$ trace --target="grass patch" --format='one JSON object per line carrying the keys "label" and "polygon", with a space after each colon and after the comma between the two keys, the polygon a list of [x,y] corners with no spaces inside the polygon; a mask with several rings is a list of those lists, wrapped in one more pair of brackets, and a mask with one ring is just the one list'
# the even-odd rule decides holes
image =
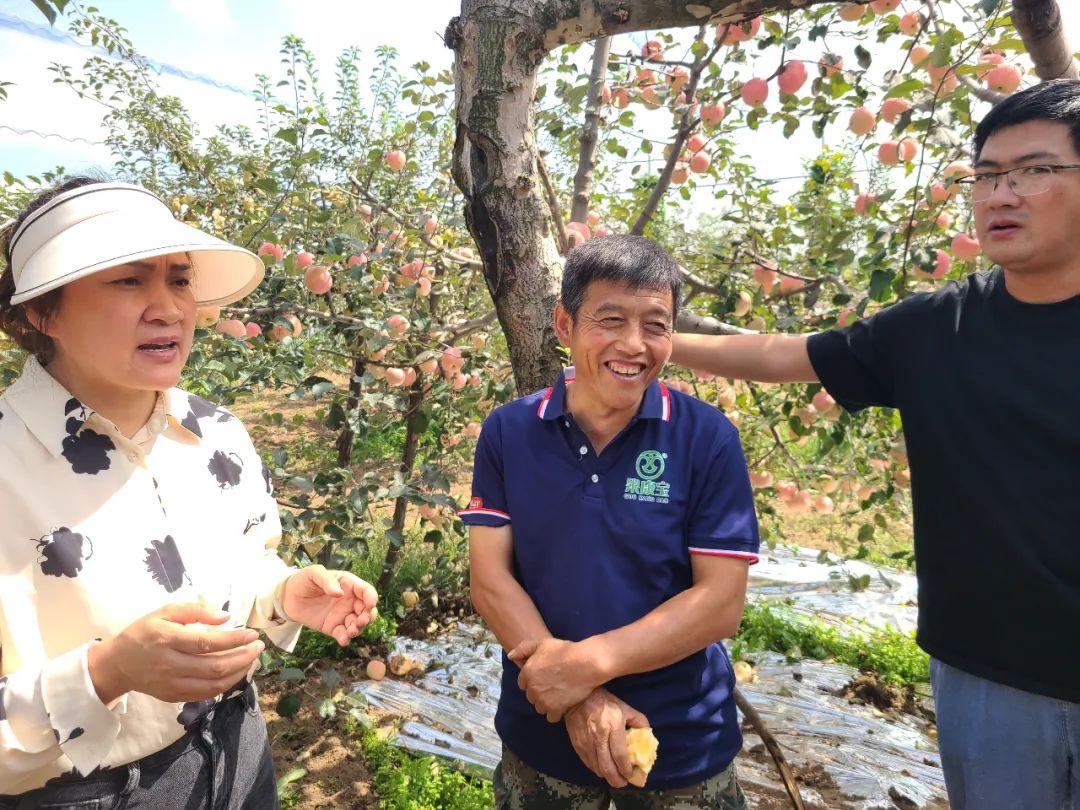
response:
{"label": "grass patch", "polygon": [[[284,657],[284,666],[302,668],[307,664],[321,660],[342,661],[357,658],[356,641],[343,648],[331,637],[305,627],[301,632],[293,652]],[[365,628],[358,641],[377,644],[387,641],[397,633],[397,626],[395,618],[381,614]]]}
{"label": "grass patch", "polygon": [[372,774],[373,785],[380,800],[380,806],[389,810],[490,810],[494,805],[493,787],[490,782],[469,777],[453,769],[444,761],[433,756],[415,757],[381,740],[373,730],[363,729],[360,739],[365,759]]}
{"label": "grass patch", "polygon": [[913,635],[890,628],[865,628],[865,632],[853,630],[846,632],[817,620],[798,615],[785,606],[748,601],[739,631],[730,644],[733,659],[738,660],[747,652],[758,650],[771,650],[782,654],[793,660],[808,658],[820,660],[829,659],[874,673],[883,680],[898,686],[929,681],[929,656],[916,645]]}

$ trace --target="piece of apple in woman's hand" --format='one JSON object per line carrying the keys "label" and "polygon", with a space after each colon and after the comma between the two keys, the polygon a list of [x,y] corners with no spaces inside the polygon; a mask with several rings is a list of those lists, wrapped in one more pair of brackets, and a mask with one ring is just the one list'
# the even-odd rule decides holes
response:
{"label": "piece of apple in woman's hand", "polygon": [[650,772],[656,761],[659,743],[650,727],[632,728],[627,730],[627,743],[630,760],[633,767],[633,773],[628,781],[638,787],[644,787]]}

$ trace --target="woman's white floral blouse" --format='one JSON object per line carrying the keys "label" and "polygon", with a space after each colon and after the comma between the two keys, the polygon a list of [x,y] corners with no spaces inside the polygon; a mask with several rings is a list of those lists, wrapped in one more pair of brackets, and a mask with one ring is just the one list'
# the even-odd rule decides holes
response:
{"label": "woman's white floral blouse", "polygon": [[[35,359],[29,359],[21,376],[0,398],[0,794],[19,794],[75,769],[79,774],[128,763],[164,748],[200,720],[213,703],[170,704],[140,693],[129,693],[108,707],[100,702],[88,675],[87,650],[96,640],[116,635],[133,621],[169,603],[201,600],[230,612],[234,624],[262,630],[278,645],[290,650],[300,630],[281,610],[280,588],[292,572],[276,553],[281,530],[269,475],[240,421],[223,409],[177,388],[161,393],[152,419],[129,440],[110,422],[72,397]],[[225,696],[247,687],[244,680]]]}

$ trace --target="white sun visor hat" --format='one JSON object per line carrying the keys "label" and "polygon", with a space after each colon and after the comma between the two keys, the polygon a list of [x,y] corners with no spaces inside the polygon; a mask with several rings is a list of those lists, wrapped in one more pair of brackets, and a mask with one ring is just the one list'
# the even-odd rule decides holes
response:
{"label": "white sun visor hat", "polygon": [[10,239],[11,264],[16,287],[11,304],[21,303],[101,270],[144,259],[175,253],[187,253],[192,261],[194,294],[198,306],[226,305],[241,299],[258,286],[265,272],[262,260],[250,251],[203,232],[175,219],[167,205],[146,189],[127,183],[94,183],[62,193],[29,215]]}

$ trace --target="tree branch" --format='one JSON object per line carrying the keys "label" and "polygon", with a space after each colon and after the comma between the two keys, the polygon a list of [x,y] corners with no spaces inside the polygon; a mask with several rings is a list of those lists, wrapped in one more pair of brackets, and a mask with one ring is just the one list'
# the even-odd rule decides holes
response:
{"label": "tree branch", "polygon": [[560,253],[564,255],[569,251],[569,240],[558,199],[546,167],[545,154],[540,152],[537,159],[537,169],[541,180],[544,193],[555,227],[555,231]]}
{"label": "tree branch", "polygon": [[254,317],[266,315],[274,315],[286,313],[293,313],[329,322],[361,327],[366,325],[364,321],[350,316],[329,313],[295,304],[291,302],[282,302],[281,304],[263,307],[222,307],[221,312],[228,315]]}
{"label": "tree branch", "polygon": [[724,335],[758,334],[757,332],[720,321],[714,318],[681,310],[676,320],[676,332],[691,334]]}
{"label": "tree branch", "polygon": [[738,23],[763,14],[790,9],[802,9],[823,3],[828,0],[696,0],[692,2],[657,2],[653,0],[592,0],[586,3],[579,0],[549,0],[541,5],[553,21],[543,33],[545,49],[551,50],[562,45],[578,43],[601,37],[653,29],[697,26],[713,23]]}
{"label": "tree branch", "polygon": [[594,179],[595,155],[600,117],[601,93],[605,82],[610,44],[610,37],[601,37],[595,43],[587,96],[584,125],[580,137],[579,161],[573,189],[571,213],[571,221],[586,222]]}
{"label": "tree branch", "polygon": [[[704,69],[712,62],[721,45],[718,40],[705,56],[695,61],[685,92],[687,108],[682,115],[679,126],[666,163],[650,195],[630,230],[631,234],[641,235],[654,214],[661,198],[669,187],[672,174],[681,154],[685,142],[700,120],[692,113],[697,86]],[[696,40],[704,41],[705,27],[701,26]]]}
{"label": "tree branch", "polygon": [[1043,80],[1059,78],[1080,79],[1076,62],[1070,50],[1062,24],[1060,10],[1056,0],[1013,0],[1011,17],[1013,25],[1022,38],[1026,48],[1034,63],[1037,75]]}
{"label": "tree branch", "polygon": [[381,202],[364,187],[357,178],[350,176],[349,181],[357,191],[351,195],[359,199],[363,199],[370,203],[374,209],[385,213],[405,228],[416,230],[420,238],[428,247],[459,265],[471,269],[482,270],[483,266],[480,261],[461,257],[449,249],[435,243],[422,227],[418,227],[401,214]]}
{"label": "tree branch", "polygon": [[801,794],[779,745],[764,723],[759,714],[749,702],[737,686],[734,690],[734,696],[738,707],[762,740],[773,759],[780,774],[783,783],[791,801],[793,810],[804,810]]}
{"label": "tree branch", "polygon": [[[328,322],[361,327],[368,326],[367,322],[350,316],[330,313],[298,305],[291,302],[282,302],[275,305],[260,307],[221,307],[222,314],[237,316],[253,317],[291,313]],[[492,310],[482,316],[464,321],[444,328],[452,342],[488,326],[494,321],[496,313]]]}
{"label": "tree branch", "polygon": [[[1005,95],[982,85],[966,74],[954,73],[960,83],[969,89],[977,98],[992,104],[999,103],[1009,96]],[[939,37],[944,35],[945,29],[935,0],[923,0],[924,5]]]}
{"label": "tree branch", "polygon": [[449,329],[449,335],[451,343],[482,329],[487,327],[495,320],[496,312],[492,310],[482,316],[458,324]]}

